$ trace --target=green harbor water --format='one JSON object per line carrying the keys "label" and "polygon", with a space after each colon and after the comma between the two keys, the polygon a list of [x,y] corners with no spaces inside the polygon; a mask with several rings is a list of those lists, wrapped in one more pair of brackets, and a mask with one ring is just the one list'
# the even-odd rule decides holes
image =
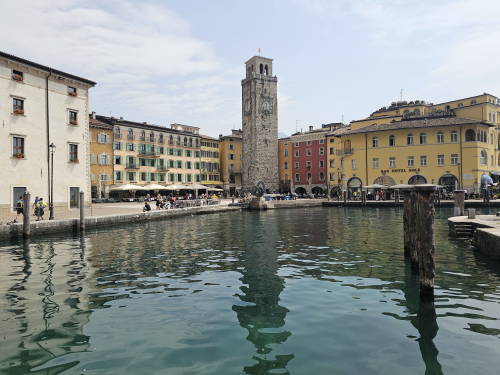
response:
{"label": "green harbor water", "polygon": [[435,223],[436,241],[436,299],[434,304],[419,304],[417,281],[405,263],[402,247],[402,210],[390,208],[309,208],[261,212],[235,212],[189,217],[89,232],[83,237],[44,236],[24,243],[0,245],[0,374],[412,374],[499,374],[500,363],[500,266],[477,253],[465,243],[449,239],[446,219],[452,212],[447,209],[437,210]]}

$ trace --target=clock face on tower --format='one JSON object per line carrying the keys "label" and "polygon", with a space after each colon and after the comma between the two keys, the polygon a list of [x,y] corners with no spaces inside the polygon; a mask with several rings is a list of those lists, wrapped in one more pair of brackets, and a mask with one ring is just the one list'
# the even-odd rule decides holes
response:
{"label": "clock face on tower", "polygon": [[250,99],[246,99],[244,103],[244,110],[246,115],[250,114],[251,110],[251,101]]}
{"label": "clock face on tower", "polygon": [[273,105],[272,98],[269,96],[263,96],[262,94],[260,104],[260,112],[263,116],[267,116],[271,114],[272,114],[273,109]]}

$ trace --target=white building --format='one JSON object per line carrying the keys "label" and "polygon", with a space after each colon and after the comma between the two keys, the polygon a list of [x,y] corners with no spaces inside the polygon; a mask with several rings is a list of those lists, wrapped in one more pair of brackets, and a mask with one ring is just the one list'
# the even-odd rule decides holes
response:
{"label": "white building", "polygon": [[86,199],[90,199],[89,161],[88,156],[89,110],[88,89],[96,84],[89,80],[66,73],[14,56],[0,52],[0,201],[0,216],[5,217],[8,212],[12,212],[13,204],[26,189],[31,193],[33,200],[35,196],[42,197],[49,204],[51,175],[50,162],[50,144],[55,145],[53,175],[53,200],[56,216],[58,207],[75,208],[79,205],[77,199],[80,189],[85,192]]}

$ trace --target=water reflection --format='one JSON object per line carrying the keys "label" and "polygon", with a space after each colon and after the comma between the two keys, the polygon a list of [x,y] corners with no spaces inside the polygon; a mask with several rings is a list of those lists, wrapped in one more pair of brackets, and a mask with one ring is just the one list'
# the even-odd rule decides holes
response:
{"label": "water reflection", "polygon": [[278,253],[275,242],[280,239],[280,233],[277,232],[276,223],[263,227],[260,216],[254,213],[245,224],[256,230],[247,232],[244,241],[246,245],[240,261],[243,268],[240,280],[244,286],[240,286],[241,293],[237,295],[244,305],[233,305],[232,309],[236,312],[238,320],[241,326],[248,330],[247,339],[255,346],[256,354],[253,358],[257,362],[251,366],[245,366],[243,370],[245,374],[268,374],[272,370],[285,369],[289,361],[294,358],[294,354],[280,355],[270,355],[275,345],[284,343],[291,334],[288,330],[284,330],[285,320],[288,309],[279,304],[279,297],[285,286],[283,278],[278,276]]}
{"label": "water reflection", "polygon": [[[419,304],[418,282],[405,265],[402,247],[401,210],[314,209],[200,216],[99,231],[88,231],[85,236],[71,238],[51,237],[17,245],[0,247],[0,373],[81,373],[91,365],[97,366],[97,373],[137,373],[137,368],[118,365],[136,356],[146,367],[143,373],[203,373],[224,374],[323,373],[319,364],[329,363],[332,357],[341,358],[330,370],[347,373],[386,373],[385,368],[397,359],[373,368],[368,365],[385,359],[377,350],[390,347],[389,340],[397,340],[407,346],[399,348],[399,361],[418,361],[408,373],[469,373],[499,364],[500,268],[462,243],[449,241],[444,212],[436,214],[436,304]],[[304,299],[297,302],[290,298],[293,285],[304,290]],[[337,337],[327,342],[328,348],[318,348],[315,344],[323,341],[327,328]],[[355,340],[366,349],[361,359],[357,348],[342,344]],[[137,344],[131,345],[129,333],[131,323],[138,333]],[[453,355],[463,357],[465,364],[458,368],[453,368]],[[355,330],[346,332],[339,322],[354,322]],[[371,344],[373,326],[378,324],[377,343]],[[309,333],[303,325],[305,321],[317,323]],[[474,357],[481,358],[481,363],[466,360]],[[363,361],[367,367],[355,367]],[[324,355],[321,349],[331,350]]]}

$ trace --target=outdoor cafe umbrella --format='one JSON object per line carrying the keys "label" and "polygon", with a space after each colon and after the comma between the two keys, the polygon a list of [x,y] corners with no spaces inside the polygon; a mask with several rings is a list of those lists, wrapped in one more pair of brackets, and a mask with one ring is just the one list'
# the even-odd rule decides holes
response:
{"label": "outdoor cafe umbrella", "polygon": [[184,185],[170,184],[172,185],[167,185],[165,186],[165,190],[173,191],[177,191],[183,189],[185,189],[185,187]]}
{"label": "outdoor cafe umbrella", "polygon": [[155,191],[164,190],[168,190],[165,186],[157,184],[149,184],[144,186],[143,185],[144,190],[151,190]]}
{"label": "outdoor cafe umbrella", "polygon": [[145,190],[143,186],[136,185],[130,184],[123,184],[125,185],[120,185],[112,186],[110,189],[110,191],[128,191],[133,199],[134,196],[135,198],[135,192],[139,190]]}
{"label": "outdoor cafe umbrella", "polygon": [[209,191],[221,192],[225,190],[218,188],[217,188],[208,188],[208,192]]}
{"label": "outdoor cafe umbrella", "polygon": [[110,187],[110,191],[130,191],[145,190],[143,186],[136,185],[130,184],[125,184],[123,185],[117,185]]}
{"label": "outdoor cafe umbrella", "polygon": [[367,185],[363,187],[366,189],[386,189],[387,187],[386,185],[374,184],[370,185]]}

